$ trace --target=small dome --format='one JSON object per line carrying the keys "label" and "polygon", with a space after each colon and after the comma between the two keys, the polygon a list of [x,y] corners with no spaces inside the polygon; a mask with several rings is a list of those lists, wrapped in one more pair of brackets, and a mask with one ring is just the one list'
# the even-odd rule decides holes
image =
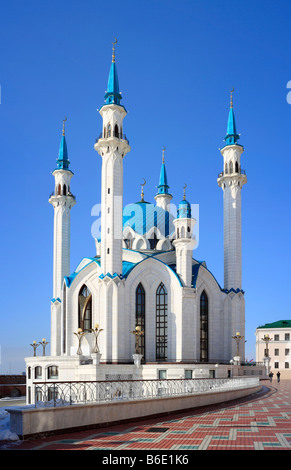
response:
{"label": "small dome", "polygon": [[161,208],[145,201],[141,201],[134,204],[130,204],[124,207],[123,214],[123,230],[129,226],[136,232],[140,235],[144,235],[153,227],[157,227],[161,233],[166,237],[170,234],[174,232],[173,215]]}
{"label": "small dome", "polygon": [[184,199],[180,202],[177,213],[177,218],[191,218],[191,206],[189,202],[186,200]]}

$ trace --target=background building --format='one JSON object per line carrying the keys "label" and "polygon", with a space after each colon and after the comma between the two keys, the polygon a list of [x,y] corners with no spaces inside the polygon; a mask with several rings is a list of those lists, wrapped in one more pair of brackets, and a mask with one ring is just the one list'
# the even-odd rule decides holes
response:
{"label": "background building", "polygon": [[265,335],[269,335],[270,339],[268,343],[268,352],[270,359],[270,363],[269,365],[270,369],[274,374],[274,379],[277,372],[279,371],[281,375],[281,379],[291,379],[291,320],[282,320],[266,324],[257,328],[256,331],[256,362],[262,362],[266,354],[266,343],[263,339]]}

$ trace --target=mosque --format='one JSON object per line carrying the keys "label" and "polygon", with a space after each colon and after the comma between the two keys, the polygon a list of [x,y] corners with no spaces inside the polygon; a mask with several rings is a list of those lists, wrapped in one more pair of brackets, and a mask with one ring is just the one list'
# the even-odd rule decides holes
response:
{"label": "mosque", "polygon": [[[217,181],[223,192],[224,244],[224,287],[220,286],[206,264],[193,258],[195,220],[185,193],[174,215],[170,209],[172,198],[167,176],[164,154],[154,203],[145,200],[142,184],[141,200],[123,208],[123,161],[130,150],[129,141],[124,133],[126,112],[119,89],[114,43],[105,101],[99,111],[102,119],[100,136],[93,147],[102,159],[101,192],[101,236],[96,237],[96,253],[81,260],[74,272],[70,268],[70,224],[71,210],[76,203],[71,187],[72,172],[70,165],[64,128],[55,169],[52,173],[55,181],[53,194],[48,198],[54,212],[53,272],[53,297],[51,301],[51,324],[50,355],[37,355],[26,358],[28,387],[33,379],[60,380],[102,380],[115,378],[155,378],[197,376],[203,371],[208,377],[216,363],[228,365],[236,354],[236,343],[233,338],[235,334],[245,335],[245,305],[241,277],[242,268],[241,227],[241,190],[247,179],[241,165],[243,146],[239,144],[233,108],[232,95],[224,145],[220,150],[223,160],[223,167]],[[244,362],[244,341],[240,342],[239,359]]]}

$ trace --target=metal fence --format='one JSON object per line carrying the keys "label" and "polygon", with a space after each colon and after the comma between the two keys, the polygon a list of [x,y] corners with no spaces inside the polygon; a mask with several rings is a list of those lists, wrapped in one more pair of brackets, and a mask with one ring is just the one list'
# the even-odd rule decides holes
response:
{"label": "metal fence", "polygon": [[51,406],[109,402],[113,402],[119,400],[140,400],[164,397],[172,397],[176,396],[235,390],[253,387],[259,385],[259,377],[236,377],[238,378],[212,379],[174,379],[152,380],[131,380],[109,381],[85,381],[63,382],[34,382],[35,400],[35,406]]}

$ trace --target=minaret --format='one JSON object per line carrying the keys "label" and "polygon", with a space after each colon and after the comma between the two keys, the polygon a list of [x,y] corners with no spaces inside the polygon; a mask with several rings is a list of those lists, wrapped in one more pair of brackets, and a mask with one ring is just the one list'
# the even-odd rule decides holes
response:
{"label": "minaret", "polygon": [[184,191],[183,200],[180,202],[177,213],[177,218],[173,222],[175,226],[175,235],[176,237],[173,243],[176,250],[176,272],[180,277],[185,287],[192,287],[192,259],[193,249],[196,243],[196,242],[193,238],[193,230],[195,222],[191,215],[191,205],[186,199],[185,191],[186,187],[185,184]]}
{"label": "minaret", "polygon": [[237,143],[240,136],[237,134],[233,106],[232,94],[235,89],[232,89],[229,115],[228,119],[227,132],[225,139],[226,145],[220,150],[223,158],[223,170],[219,175],[218,180],[218,184],[223,190],[224,235],[224,288],[228,290],[232,288],[236,290],[242,288],[242,266],[241,227],[241,192],[242,186],[248,181],[245,173],[241,168],[241,155],[244,150],[243,146]]}
{"label": "minaret", "polygon": [[123,120],[127,113],[124,107],[120,103],[122,97],[119,91],[119,85],[116,65],[115,60],[115,41],[113,45],[112,63],[110,69],[107,90],[105,96],[105,103],[99,111],[103,119],[103,130],[101,136],[96,143],[94,148],[102,157],[101,205],[101,266],[102,274],[118,275],[122,275],[122,244],[123,212],[123,158],[130,150],[129,144],[123,133]]}
{"label": "minaret", "polygon": [[57,167],[52,173],[55,179],[55,190],[49,199],[49,203],[54,207],[54,229],[53,262],[53,299],[61,298],[61,294],[62,284],[64,277],[70,275],[70,213],[71,209],[76,203],[75,197],[70,193],[70,182],[73,174],[69,167],[70,163],[68,157],[67,145],[65,135],[65,119],[63,122],[63,129],[62,136],[57,163]]}
{"label": "minaret", "polygon": [[169,192],[169,186],[168,186],[166,170],[165,163],[165,158],[164,156],[165,148],[164,146],[162,160],[162,165],[160,173],[159,183],[158,187],[158,191],[155,197],[156,203],[157,206],[160,207],[169,212],[170,210],[170,201],[172,200],[172,196]]}

